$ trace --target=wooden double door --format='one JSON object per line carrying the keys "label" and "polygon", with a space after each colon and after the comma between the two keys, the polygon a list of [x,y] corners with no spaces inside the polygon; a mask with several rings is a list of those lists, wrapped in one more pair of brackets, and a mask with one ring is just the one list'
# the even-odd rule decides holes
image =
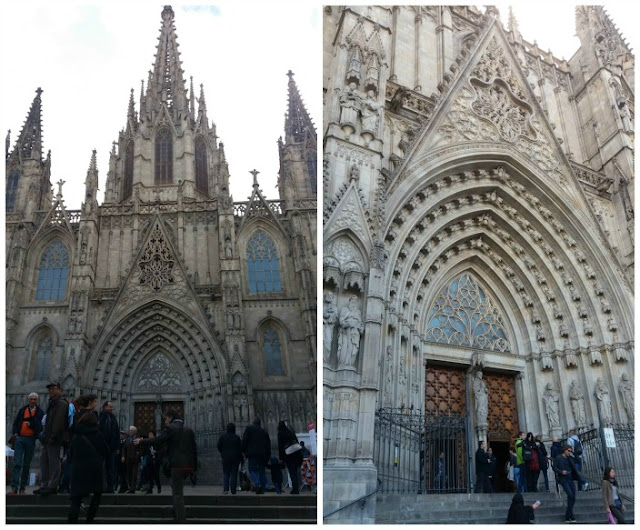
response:
{"label": "wooden double door", "polygon": [[134,408],[134,424],[138,429],[139,436],[146,436],[152,429],[157,435],[163,427],[163,414],[170,408],[177,409],[184,419],[184,402],[180,401],[170,401],[159,403],[155,401],[140,401],[135,403]]}

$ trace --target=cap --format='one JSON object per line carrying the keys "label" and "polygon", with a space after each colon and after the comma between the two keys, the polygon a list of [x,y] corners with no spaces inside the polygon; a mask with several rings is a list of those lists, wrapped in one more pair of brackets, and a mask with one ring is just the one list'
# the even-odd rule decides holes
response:
{"label": "cap", "polygon": [[56,387],[60,388],[61,386],[59,381],[53,381],[46,385],[46,387],[47,389],[51,387]]}

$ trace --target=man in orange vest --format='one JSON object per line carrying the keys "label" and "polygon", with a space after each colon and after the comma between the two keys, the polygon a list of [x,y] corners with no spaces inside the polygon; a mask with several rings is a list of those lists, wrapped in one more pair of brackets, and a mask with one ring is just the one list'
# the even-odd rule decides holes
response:
{"label": "man in orange vest", "polygon": [[28,481],[31,461],[35,450],[36,440],[42,430],[42,419],[45,413],[38,405],[39,396],[35,392],[28,395],[28,404],[19,410],[13,423],[12,431],[15,443],[14,448],[14,464],[11,483],[11,494],[24,494]]}

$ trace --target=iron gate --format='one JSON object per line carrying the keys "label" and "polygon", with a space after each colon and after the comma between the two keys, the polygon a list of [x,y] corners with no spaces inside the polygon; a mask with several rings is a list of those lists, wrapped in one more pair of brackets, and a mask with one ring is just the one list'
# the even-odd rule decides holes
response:
{"label": "iron gate", "polygon": [[[379,491],[387,493],[456,493],[469,491],[469,467],[468,421],[466,417],[453,415],[446,416],[424,415],[420,412],[406,409],[381,409],[376,412],[374,442],[374,459],[378,472]],[[438,474],[439,466],[439,456],[443,454],[444,477]]]}

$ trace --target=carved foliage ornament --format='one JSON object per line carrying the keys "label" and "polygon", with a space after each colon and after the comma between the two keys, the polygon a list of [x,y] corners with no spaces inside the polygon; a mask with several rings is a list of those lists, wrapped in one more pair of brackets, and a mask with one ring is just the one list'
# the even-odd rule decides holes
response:
{"label": "carved foliage ornament", "polygon": [[182,388],[181,381],[175,366],[165,355],[158,353],[148,361],[141,374],[138,386],[138,390],[142,392],[165,392],[180,391]]}
{"label": "carved foliage ornament", "polygon": [[174,283],[173,269],[175,264],[168,245],[165,240],[164,235],[158,223],[157,222],[153,229],[144,252],[141,257],[138,265],[140,269],[140,284],[151,286],[153,290],[158,291],[162,289],[163,285]]}

